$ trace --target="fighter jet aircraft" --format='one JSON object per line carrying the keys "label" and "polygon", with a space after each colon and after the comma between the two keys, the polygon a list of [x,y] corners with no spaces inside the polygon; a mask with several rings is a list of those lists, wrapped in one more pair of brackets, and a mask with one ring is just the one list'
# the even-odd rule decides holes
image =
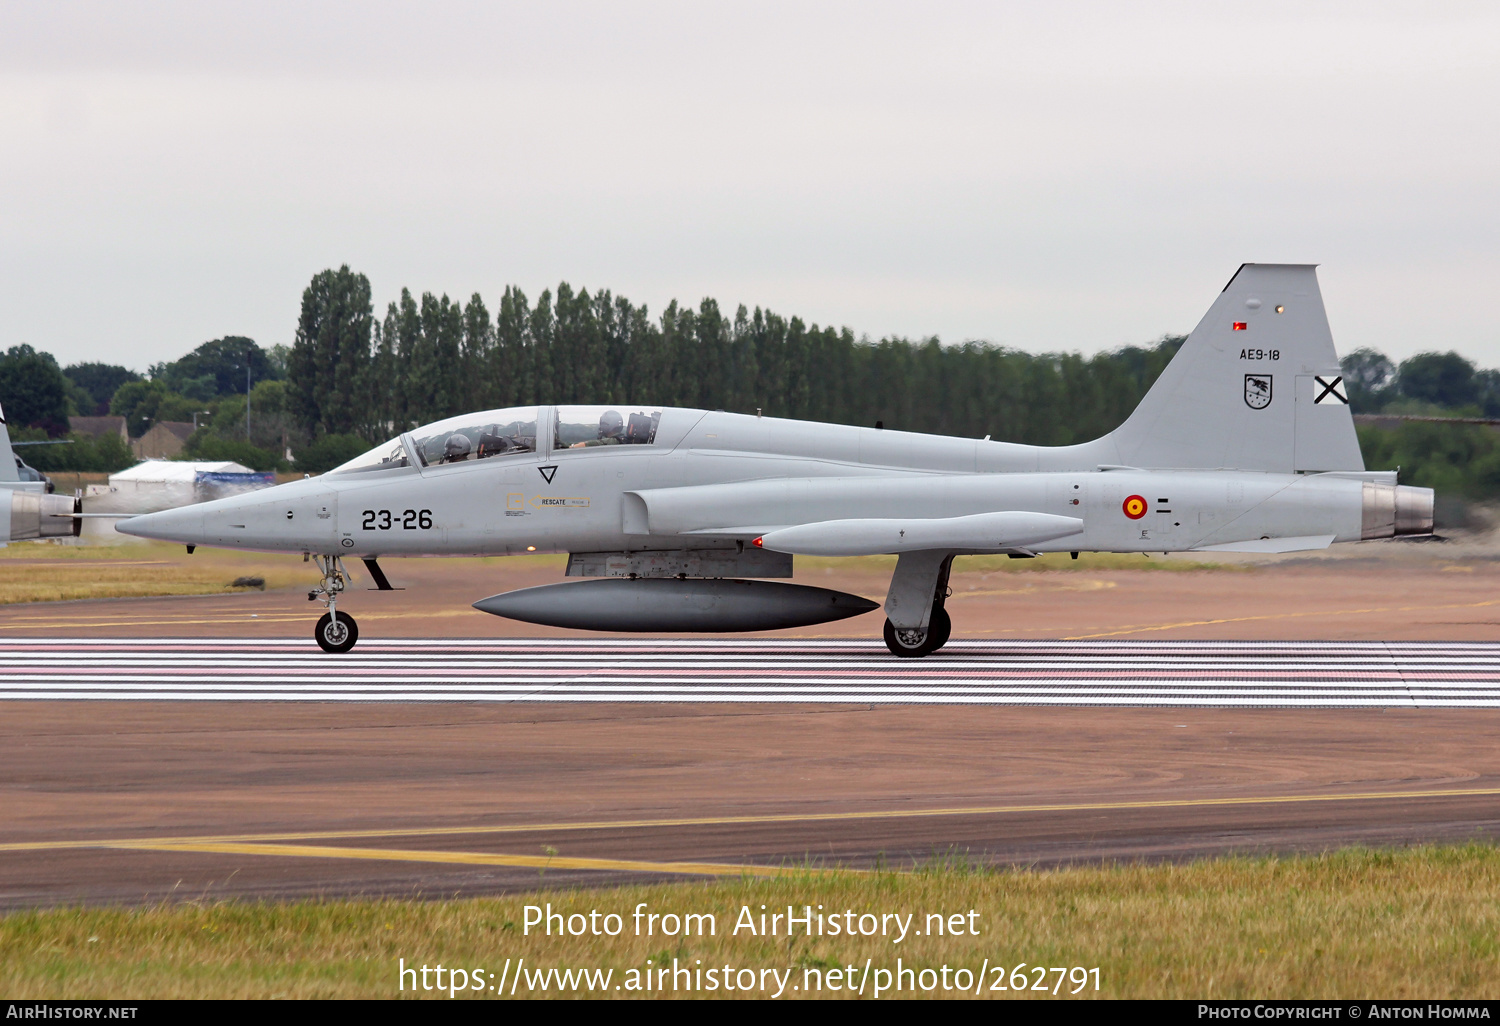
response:
{"label": "fighter jet aircraft", "polygon": [[322,476],[249,494],[130,519],[119,531],[188,544],[302,553],[317,562],[323,580],[309,595],[327,606],[314,637],[330,653],[350,649],[358,627],[336,604],[349,579],[343,560],[360,557],[380,589],[389,587],[379,556],[567,552],[567,575],[595,580],[527,588],[478,600],[480,610],[533,623],[611,631],[748,631],[826,622],[877,608],[858,596],[770,580],[792,576],[793,556],[898,555],[885,607],[884,641],[897,657],[919,657],[938,650],[949,637],[948,578],[954,556],[980,553],[1237,551],[1278,552],[1323,548],[1334,542],[1431,533],[1433,492],[1396,484],[1395,473],[1365,470],[1313,266],[1248,264],[1240,268],[1135,411],[1116,431],[1086,444],[1044,447],[640,404],[535,406],[464,414],[406,432]]}

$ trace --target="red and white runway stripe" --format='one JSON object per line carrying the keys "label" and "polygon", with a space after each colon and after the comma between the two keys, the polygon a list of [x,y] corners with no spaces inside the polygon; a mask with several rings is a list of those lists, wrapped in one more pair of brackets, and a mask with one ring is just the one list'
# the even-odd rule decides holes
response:
{"label": "red and white runway stripe", "polygon": [[98,700],[401,702],[693,702],[1261,707],[1500,707],[1500,644],[1391,642],[953,641],[938,654],[921,660],[896,660],[879,641],[804,639],[407,639],[362,641],[353,653],[327,656],[305,639],[193,639],[8,639],[0,642],[0,700]]}

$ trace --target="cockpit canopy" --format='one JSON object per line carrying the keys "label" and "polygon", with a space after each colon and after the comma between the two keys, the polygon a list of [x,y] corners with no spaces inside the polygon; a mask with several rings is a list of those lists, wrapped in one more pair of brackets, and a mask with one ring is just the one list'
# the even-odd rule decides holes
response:
{"label": "cockpit canopy", "polygon": [[538,411],[536,407],[506,409],[458,416],[417,429],[412,435],[418,455],[424,466],[444,465],[513,454],[534,453],[537,447]]}
{"label": "cockpit canopy", "polygon": [[566,405],[555,408],[552,442],[553,450],[614,445],[648,445],[654,443],[662,414],[660,408],[623,404],[610,405]]}
{"label": "cockpit canopy", "polygon": [[[538,451],[539,407],[532,406],[459,415],[415,429],[410,435],[420,466],[433,467]],[[604,405],[564,405],[553,408],[552,450],[589,448],[599,446],[654,444],[662,413],[660,408],[626,404]],[[401,435],[328,472],[338,474],[394,469],[409,466],[407,450]]]}
{"label": "cockpit canopy", "polygon": [[402,439],[398,436],[327,472],[331,474],[338,474],[387,470],[408,466],[408,460]]}
{"label": "cockpit canopy", "polygon": [[[537,445],[538,407],[495,410],[461,415],[418,428],[411,435],[421,466],[439,466],[514,454],[535,453]],[[407,451],[399,436],[330,471],[334,474],[393,469],[408,465]]]}

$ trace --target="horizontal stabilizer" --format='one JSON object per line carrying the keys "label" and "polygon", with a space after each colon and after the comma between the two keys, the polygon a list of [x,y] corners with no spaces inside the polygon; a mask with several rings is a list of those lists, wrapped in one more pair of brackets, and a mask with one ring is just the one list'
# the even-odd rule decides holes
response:
{"label": "horizontal stabilizer", "polygon": [[74,512],[72,513],[51,513],[52,517],[64,517],[78,519],[90,518],[107,519],[129,519],[142,514],[135,513],[90,513]]}
{"label": "horizontal stabilizer", "polygon": [[857,519],[826,521],[784,528],[763,535],[754,544],[777,551],[806,555],[841,556],[882,554],[924,550],[962,550],[997,551],[1029,547],[1082,532],[1083,521],[1072,517],[1024,511],[1007,511],[937,519]]}
{"label": "horizontal stabilizer", "polygon": [[1197,547],[1190,551],[1209,552],[1279,553],[1327,549],[1337,536],[1327,535],[1258,539]]}

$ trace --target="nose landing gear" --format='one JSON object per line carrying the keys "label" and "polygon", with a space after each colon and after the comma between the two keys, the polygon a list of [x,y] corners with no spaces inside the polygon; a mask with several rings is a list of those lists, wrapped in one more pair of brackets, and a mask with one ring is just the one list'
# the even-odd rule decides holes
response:
{"label": "nose landing gear", "polygon": [[316,642],[326,653],[343,653],[353,648],[358,638],[358,629],[355,620],[346,613],[339,613],[336,608],[337,595],[346,589],[349,577],[338,555],[312,555],[312,560],[317,564],[323,575],[319,586],[308,593],[309,602],[321,598],[327,610],[317,623],[314,634]]}
{"label": "nose landing gear", "polygon": [[322,616],[315,627],[315,637],[319,645],[325,652],[340,653],[349,651],[356,643],[358,636],[357,624],[350,615],[330,610]]}

